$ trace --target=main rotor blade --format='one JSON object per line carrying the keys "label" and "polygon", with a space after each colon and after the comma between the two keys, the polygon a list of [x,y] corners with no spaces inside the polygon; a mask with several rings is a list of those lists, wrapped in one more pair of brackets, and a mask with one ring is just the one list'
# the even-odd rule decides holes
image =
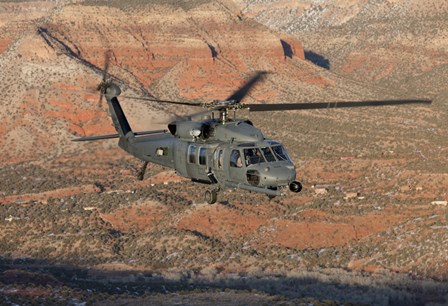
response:
{"label": "main rotor blade", "polygon": [[164,100],[157,99],[151,98],[137,97],[127,96],[123,96],[123,98],[133,99],[138,100],[142,100],[147,101],[164,103],[171,104],[183,105],[194,106],[203,106],[203,103],[199,102],[180,101]]}
{"label": "main rotor blade", "polygon": [[267,74],[269,72],[263,71],[259,71],[254,75],[241,87],[232,94],[232,95],[225,99],[226,101],[230,101],[232,100],[240,102],[250,91],[255,84],[262,80],[263,76]]}
{"label": "main rotor blade", "polygon": [[433,100],[423,99],[405,99],[401,100],[383,100],[361,101],[335,102],[306,103],[290,103],[268,104],[244,104],[243,108],[248,108],[250,112],[263,111],[271,111],[294,110],[304,110],[317,109],[340,108],[365,107],[383,106],[392,105],[415,104],[431,104]]}

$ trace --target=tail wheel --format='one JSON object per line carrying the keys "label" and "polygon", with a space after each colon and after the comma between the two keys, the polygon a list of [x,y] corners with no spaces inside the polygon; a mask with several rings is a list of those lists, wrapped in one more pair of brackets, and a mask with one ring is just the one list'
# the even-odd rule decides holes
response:
{"label": "tail wheel", "polygon": [[217,191],[215,190],[207,190],[205,193],[205,199],[208,204],[212,204],[216,203],[217,199]]}

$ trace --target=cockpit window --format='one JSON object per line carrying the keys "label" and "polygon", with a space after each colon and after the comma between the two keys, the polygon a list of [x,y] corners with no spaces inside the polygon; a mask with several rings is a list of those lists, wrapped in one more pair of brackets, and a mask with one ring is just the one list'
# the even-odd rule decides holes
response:
{"label": "cockpit window", "polygon": [[280,143],[274,140],[267,140],[267,141],[271,146],[278,145],[282,145]]}
{"label": "cockpit window", "polygon": [[268,147],[264,147],[266,148],[261,148],[262,152],[263,152],[264,156],[268,162],[272,162],[276,161],[276,160],[270,148]]}
{"label": "cockpit window", "polygon": [[244,154],[245,158],[246,166],[253,164],[257,164],[265,162],[265,160],[259,148],[248,148],[244,149]]}
{"label": "cockpit window", "polygon": [[240,144],[239,147],[254,147],[257,145],[254,143],[242,143],[244,144]]}
{"label": "cockpit window", "polygon": [[288,160],[289,160],[289,158],[286,152],[283,147],[284,146],[278,145],[276,146],[272,146],[272,150],[274,153],[274,154],[279,161]]}

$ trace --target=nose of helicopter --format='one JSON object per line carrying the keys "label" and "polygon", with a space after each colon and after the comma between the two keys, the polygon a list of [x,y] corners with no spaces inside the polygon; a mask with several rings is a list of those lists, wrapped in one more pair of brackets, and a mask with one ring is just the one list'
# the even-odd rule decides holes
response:
{"label": "nose of helicopter", "polygon": [[260,185],[268,187],[273,186],[288,186],[291,182],[295,180],[296,175],[296,171],[293,165],[287,164],[289,165],[284,165],[272,166],[272,165],[264,167],[260,173]]}

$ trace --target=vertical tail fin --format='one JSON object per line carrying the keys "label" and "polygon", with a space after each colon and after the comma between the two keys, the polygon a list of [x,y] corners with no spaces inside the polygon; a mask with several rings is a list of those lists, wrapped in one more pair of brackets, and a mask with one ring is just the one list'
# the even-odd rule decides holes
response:
{"label": "vertical tail fin", "polygon": [[106,88],[104,93],[109,107],[109,111],[112,118],[113,124],[120,137],[125,137],[128,133],[132,133],[132,130],[127,119],[117,98],[121,92],[120,88],[116,84],[111,84]]}

